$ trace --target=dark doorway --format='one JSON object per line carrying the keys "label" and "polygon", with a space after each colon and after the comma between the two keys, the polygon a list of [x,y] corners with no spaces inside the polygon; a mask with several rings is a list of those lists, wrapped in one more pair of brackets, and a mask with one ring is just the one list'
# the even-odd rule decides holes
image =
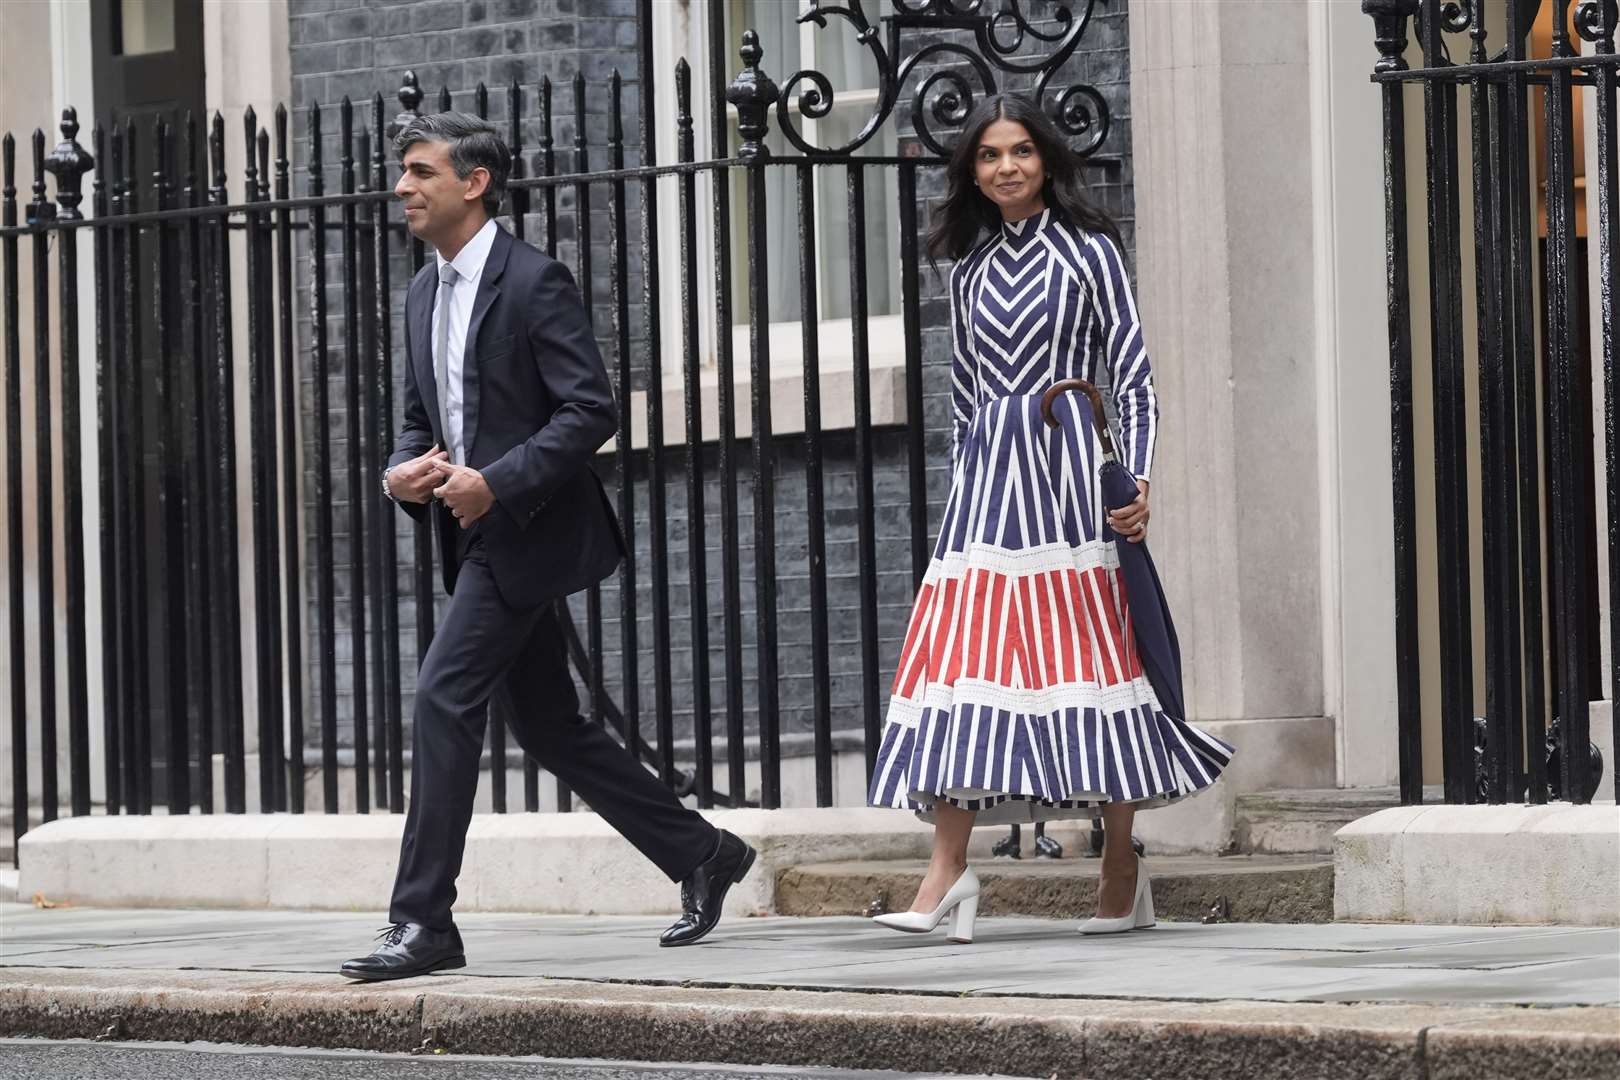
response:
{"label": "dark doorway", "polygon": [[[93,0],[92,28],[95,117],[107,127],[133,118],[147,154],[151,152],[150,136],[155,118],[163,116],[179,131],[188,109],[201,120],[205,104],[205,74],[203,52],[203,13],[201,0]],[[151,176],[151,169],[137,170],[137,175]],[[140,164],[152,165],[150,156]]]}

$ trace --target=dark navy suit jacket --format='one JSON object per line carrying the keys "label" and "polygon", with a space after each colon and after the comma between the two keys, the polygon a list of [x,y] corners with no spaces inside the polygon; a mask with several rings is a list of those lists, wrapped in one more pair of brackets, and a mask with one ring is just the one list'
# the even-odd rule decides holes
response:
{"label": "dark navy suit jacket", "polygon": [[[478,286],[464,350],[463,443],[466,464],[482,473],[497,502],[474,527],[482,537],[488,563],[503,600],[515,607],[528,607],[581,590],[609,576],[623,557],[623,542],[615,516],[589,461],[617,428],[617,412],[608,376],[579,295],[568,268],[498,228]],[[441,431],[431,341],[432,316],[438,282],[436,260],[430,259],[410,284],[405,306],[406,350],[403,423],[389,467],[449,442]],[[453,592],[463,548],[460,526],[438,499],[425,504],[398,504],[418,521],[428,514],[440,541],[444,587]]]}

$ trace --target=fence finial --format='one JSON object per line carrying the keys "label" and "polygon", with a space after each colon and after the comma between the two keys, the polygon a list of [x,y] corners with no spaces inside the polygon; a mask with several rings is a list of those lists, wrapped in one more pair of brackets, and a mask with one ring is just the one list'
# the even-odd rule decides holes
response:
{"label": "fence finial", "polygon": [[82,216],[78,208],[83,199],[82,186],[83,176],[94,166],[94,158],[75,140],[80,128],[75,107],[68,107],[63,110],[60,128],[63,138],[44,162],[44,166],[55,178],[61,220],[80,220]]}
{"label": "fence finial", "polygon": [[419,108],[424,96],[419,84],[418,78],[414,70],[406,70],[397,95],[403,109],[388,127],[387,132],[390,139],[395,139],[415,119],[420,115]]}
{"label": "fence finial", "polygon": [[1377,36],[1376,43],[1381,57],[1374,69],[1379,72],[1406,70],[1408,66],[1403,55],[1408,42],[1406,27],[1408,19],[1417,14],[1420,4],[1419,0],[1362,0],[1362,12],[1373,17]]}
{"label": "fence finial", "polygon": [[727,89],[726,99],[737,108],[739,121],[738,130],[742,140],[738,153],[742,159],[768,158],[769,152],[762,141],[768,133],[768,111],[778,98],[778,87],[758,65],[764,54],[756,31],[750,29],[744,32],[739,54],[745,65]]}

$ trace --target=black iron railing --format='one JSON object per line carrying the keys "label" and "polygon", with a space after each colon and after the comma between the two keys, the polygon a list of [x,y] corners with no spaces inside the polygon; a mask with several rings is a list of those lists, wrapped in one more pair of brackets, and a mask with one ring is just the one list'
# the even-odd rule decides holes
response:
{"label": "black iron railing", "polygon": [[[268,129],[250,109],[239,134],[246,162],[232,202],[223,118],[96,125],[87,153],[74,110],[65,111],[55,152],[34,132],[32,198],[19,222],[13,138],[5,135],[0,230],[6,400],[10,728],[16,836],[28,826],[30,738],[43,756],[36,801],[46,821],[59,814],[54,598],[60,586],[66,615],[69,811],[91,813],[91,725],[99,725],[107,812],[243,812],[255,779],[261,809],[303,811],[306,753],[319,763],[321,810],[337,811],[348,764],[358,809],[404,809],[402,669],[432,641],[435,597],[428,529],[399,544],[397,513],[376,482],[394,434],[396,292],[427,256],[391,212],[391,136],[423,106],[423,89],[407,74],[395,117],[379,92],[367,103],[275,111]],[[676,64],[677,161],[656,162],[653,80],[641,78],[639,163],[627,167],[621,80],[571,82],[572,148],[558,147],[558,96],[550,81],[504,88],[512,231],[556,256],[564,247],[612,363],[622,411],[614,462],[618,507],[632,552],[617,577],[619,687],[606,686],[603,593],[589,590],[583,628],[566,619],[570,653],[587,688],[590,712],[674,787],[706,806],[740,804],[747,790],[740,475],[744,451],[752,495],[754,660],[760,805],[781,805],[775,517],[802,511],[777,499],[769,326],[769,251],[767,170],[787,170],[795,180],[802,345],[816,803],[831,805],[833,735],[816,255],[817,176],[842,172],[848,201],[861,670],[861,721],[871,762],[880,718],[876,514],[865,195],[871,177],[897,173],[907,420],[903,433],[912,579],[919,580],[928,557],[918,232],[919,173],[935,171],[948,131],[1002,75],[1031,85],[1087,154],[1101,147],[1109,119],[1100,93],[1053,83],[1085,34],[1094,3],[1054,6],[1041,22],[955,0],[894,0],[885,39],[857,1],[805,14],[805,21],[845,20],[882,70],[881,98],[855,144],[820,149],[794,126],[831,108],[833,89],[817,71],[796,72],[786,85],[807,87],[791,102],[764,73],[757,36],[743,35],[743,71],[728,82],[723,4],[710,5],[712,159],[695,155],[692,71]],[[24,569],[19,286],[21,244],[32,258],[38,562]],[[744,189],[752,430],[735,437],[730,184],[735,173]],[[700,338],[699,176],[711,178],[719,436],[706,458]],[[86,230],[94,266],[96,415],[88,432],[79,425],[76,260]],[[677,187],[680,323],[662,324],[658,180]],[[708,505],[719,502],[724,716],[714,717],[710,672]],[[670,655],[678,637],[691,642],[692,764],[678,764]],[[671,613],[671,470],[684,490],[688,617]],[[857,153],[911,88],[909,154]],[[678,339],[685,415],[666,418],[661,393],[664,334]],[[505,722],[488,726],[493,808],[507,810]],[[100,514],[84,536],[80,452],[93,454]],[[638,586],[649,577],[652,672],[641,673]],[[773,157],[765,148],[772,105],[802,155]],[[587,100],[609,94],[606,146],[591,146]],[[99,635],[88,641],[86,572],[102,583]],[[647,448],[634,447],[630,400],[645,385]],[[641,0],[640,71],[654,70],[649,0]],[[538,767],[525,761],[523,806],[540,807]],[[104,710],[90,716],[89,668],[103,673]],[[538,103],[538,146],[522,144],[529,103]],[[347,681],[350,745],[339,746],[342,682]],[[257,728],[257,776],[249,777],[246,725]],[[40,599],[35,623],[25,620],[23,594],[31,583]],[[53,419],[60,421],[62,475],[52,472]],[[50,560],[58,521],[67,530],[60,567]],[[606,255],[608,296],[600,297],[593,263]],[[606,199],[608,227],[593,226],[592,201]],[[57,250],[54,344],[49,251]],[[470,109],[487,115],[490,92],[478,86]],[[25,676],[31,649],[39,665],[36,696]],[[632,269],[640,273],[641,315],[633,316]],[[236,414],[237,380],[246,379],[247,415]],[[714,777],[716,740],[725,748],[726,776]],[[644,529],[651,558],[642,566],[633,552]],[[414,651],[402,637],[402,616],[414,618]],[[644,728],[642,694],[650,685],[653,723]],[[680,458],[666,435],[684,424]],[[87,174],[92,213],[78,211]],[[741,142],[727,146],[733,109]]]}
{"label": "black iron railing", "polygon": [[[1532,27],[1543,4],[1536,0],[1362,0],[1376,24],[1383,111],[1393,456],[1397,663],[1401,788],[1405,802],[1423,800],[1416,462],[1433,452],[1437,554],[1442,768],[1447,802],[1591,800],[1602,762],[1589,747],[1589,699],[1602,696],[1597,677],[1595,535],[1590,510],[1592,438],[1581,422],[1583,364],[1603,364],[1611,629],[1620,552],[1615,466],[1615,260],[1620,249],[1620,178],[1616,172],[1617,4],[1612,0],[1551,0],[1549,55],[1532,56]],[[1598,211],[1595,233],[1577,244],[1574,109],[1578,93],[1595,109],[1597,170],[1585,186]],[[1413,305],[1426,302],[1432,346],[1433,447],[1416,445],[1413,431]],[[1421,87],[1426,199],[1416,220],[1408,213],[1405,88]],[[1468,455],[1465,326],[1470,319],[1477,336],[1479,453]],[[1483,581],[1484,709],[1476,720],[1473,591]],[[1598,341],[1583,343],[1585,244],[1595,245],[1597,273],[1589,291],[1600,311]],[[1428,296],[1413,295],[1408,238],[1426,219]],[[1470,473],[1479,469],[1483,567],[1470,565]],[[1469,156],[1461,152],[1458,92],[1467,92]],[[1463,284],[1463,251],[1471,246],[1475,273],[1471,306]],[[1499,42],[1486,29],[1496,13],[1508,30]],[[1409,29],[1422,54],[1418,67],[1408,62]],[[1472,197],[1472,221],[1461,220],[1464,184]]]}

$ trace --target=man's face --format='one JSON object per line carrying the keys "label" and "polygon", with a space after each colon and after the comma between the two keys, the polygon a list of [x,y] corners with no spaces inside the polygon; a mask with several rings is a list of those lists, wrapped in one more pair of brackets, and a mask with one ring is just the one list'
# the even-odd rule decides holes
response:
{"label": "man's face", "polygon": [[432,245],[434,237],[452,236],[469,215],[480,212],[482,194],[488,183],[488,172],[481,168],[474,168],[465,179],[457,177],[450,160],[450,145],[445,141],[428,140],[415,143],[406,150],[402,163],[402,174],[393,191],[403,202],[406,223],[413,235]]}

